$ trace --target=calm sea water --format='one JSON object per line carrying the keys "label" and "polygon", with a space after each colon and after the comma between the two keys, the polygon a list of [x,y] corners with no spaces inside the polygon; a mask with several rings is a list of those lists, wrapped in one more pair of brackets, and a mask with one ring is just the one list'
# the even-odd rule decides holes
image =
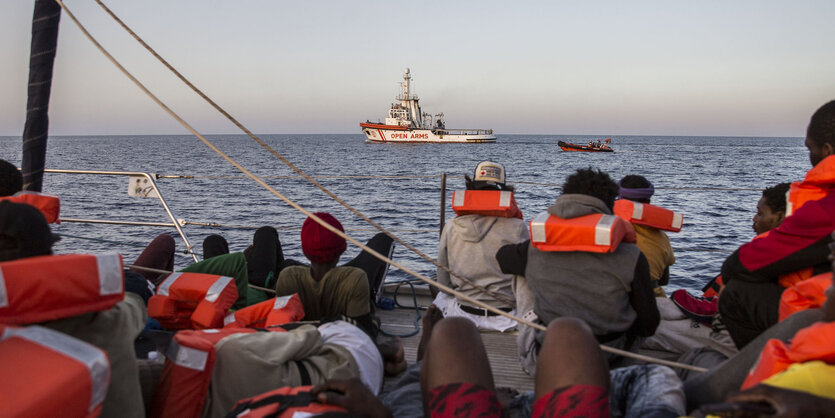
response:
{"label": "calm sea water", "polygon": [[[671,270],[671,288],[698,289],[718,272],[722,262],[736,247],[752,238],[752,217],[762,189],[780,182],[802,179],[810,164],[801,138],[684,137],[613,136],[612,145],[616,152],[604,154],[560,152],[556,141],[588,142],[588,136],[500,135],[496,144],[459,145],[415,144],[366,144],[362,135],[263,135],[263,140],[338,196],[428,255],[436,257],[440,220],[441,173],[447,173],[446,219],[454,217],[449,205],[452,190],[463,188],[463,174],[470,173],[480,160],[494,160],[506,165],[508,182],[516,186],[519,205],[528,221],[553,203],[566,176],[578,168],[596,167],[608,172],[616,180],[627,174],[642,174],[656,184],[654,203],[683,213],[685,222],[681,233],[669,234],[678,260]],[[195,138],[187,136],[50,137],[46,167],[54,169],[137,171],[194,178],[158,179],[158,185],[176,217],[185,221],[215,223],[223,227],[184,226],[185,232],[199,254],[202,239],[213,232],[226,236],[233,252],[249,245],[254,228],[265,224],[278,228],[286,257],[303,259],[298,235],[304,216],[240,173]],[[62,196],[61,217],[152,222],[169,222],[158,200],[129,197],[127,177],[56,174],[47,173],[43,191]],[[376,231],[304,180],[296,177],[294,172],[244,135],[209,136],[216,145],[286,196],[312,211],[327,211],[337,216],[353,237],[365,242]],[[121,252],[129,263],[137,257],[143,246],[159,233],[175,233],[174,228],[64,223],[52,228],[64,237],[57,245],[56,252]],[[434,266],[400,246],[393,258],[426,275],[434,275]],[[20,137],[0,137],[0,157],[19,165],[21,156]],[[408,279],[408,275],[392,268],[388,280]],[[185,267],[192,259],[180,253],[176,265]],[[350,245],[343,262],[360,252]],[[186,245],[177,238],[179,251]]]}

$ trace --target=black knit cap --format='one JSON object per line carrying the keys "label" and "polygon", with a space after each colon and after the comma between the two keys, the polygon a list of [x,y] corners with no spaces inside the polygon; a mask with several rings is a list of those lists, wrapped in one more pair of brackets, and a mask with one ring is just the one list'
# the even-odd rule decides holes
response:
{"label": "black knit cap", "polygon": [[41,212],[31,205],[11,202],[3,199],[0,203],[0,261],[9,261],[27,257],[51,254],[52,245],[58,238],[52,234],[49,226]]}

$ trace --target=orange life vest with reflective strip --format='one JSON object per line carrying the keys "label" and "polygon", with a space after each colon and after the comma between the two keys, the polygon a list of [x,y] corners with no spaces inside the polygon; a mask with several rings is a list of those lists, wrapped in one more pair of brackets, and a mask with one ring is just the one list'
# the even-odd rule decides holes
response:
{"label": "orange life vest with reflective strip", "polygon": [[613,213],[631,223],[648,226],[665,231],[678,232],[681,230],[683,222],[683,215],[679,213],[657,206],[633,201],[626,199],[620,199],[615,201]]}
{"label": "orange life vest with reflective strip", "polygon": [[818,322],[797,332],[788,346],[778,339],[772,339],[768,341],[762,351],[758,360],[749,372],[740,390],[747,389],[774,375],[787,369],[791,364],[819,360],[829,364],[835,364],[835,322]]}
{"label": "orange life vest with reflective strip", "polygon": [[457,190],[453,192],[452,204],[452,208],[456,214],[460,216],[474,214],[489,216],[523,219],[522,212],[518,207],[512,191],[487,190]]}
{"label": "orange life vest with reflective strip", "polygon": [[815,201],[823,198],[835,188],[835,156],[828,156],[807,172],[806,176],[802,182],[794,182],[790,187],[790,191],[787,193],[786,218],[808,201]]}
{"label": "orange life vest with reflective strip", "polygon": [[57,331],[38,326],[31,326],[22,328],[0,325],[0,376],[4,376],[0,384],[0,408],[4,417],[97,417],[101,411],[101,405],[107,393],[110,379],[110,366],[105,352],[94,346]]}
{"label": "orange life vest with reflective strip", "polygon": [[785,290],[781,296],[779,308],[779,321],[782,321],[789,316],[797,312],[808,309],[821,307],[826,299],[825,291],[832,285],[832,272],[827,272],[799,282]]}
{"label": "orange life vest with reflective strip", "polygon": [[104,255],[50,255],[24,258],[0,263],[0,323],[11,324],[29,324],[59,319],[87,313],[109,309],[124,298],[124,288],[122,258],[118,253]]}
{"label": "orange life vest with reflective strip", "polygon": [[158,320],[162,326],[169,329],[208,328],[222,328],[223,320],[228,310],[238,297],[235,280],[231,277],[199,273],[171,273],[158,287],[156,294],[148,300],[148,316]]}
{"label": "orange life vest with reflective strip", "polygon": [[[330,412],[329,417],[340,416],[339,412],[347,412],[344,408],[334,405],[319,403],[316,397],[310,394],[311,386],[290,387],[286,386],[253,397],[238,401],[228,415],[238,418],[264,418],[268,417],[289,418],[294,417],[297,412],[310,414],[317,417],[320,413]],[[353,416],[346,413],[346,417]]]}
{"label": "orange life vest with reflective strip", "polygon": [[[203,409],[215,362],[215,345],[230,335],[259,332],[250,328],[226,328],[228,329],[186,330],[177,332],[169,345],[161,379],[155,391],[150,417],[169,417],[176,418],[199,417]],[[271,328],[270,332],[285,332],[279,328]]]}
{"label": "orange life vest with reflective strip", "polygon": [[262,328],[294,322],[301,321],[304,317],[304,311],[302,303],[298,294],[295,293],[291,295],[278,297],[264,301],[260,303],[249,306],[229,314],[224,319],[224,328]]}
{"label": "orange life vest with reflective strip", "polygon": [[35,207],[45,216],[47,223],[60,223],[59,217],[60,211],[60,200],[58,196],[43,193],[27,191],[21,191],[12,196],[6,196],[0,197],[0,200],[8,200],[17,203],[21,203],[28,204]]}
{"label": "orange life vest with reflective strip", "polygon": [[543,212],[530,222],[531,245],[542,251],[557,252],[582,251],[586,252],[607,253],[615,251],[620,242],[636,242],[635,232],[630,223],[614,215],[592,214],[569,219],[565,219]]}

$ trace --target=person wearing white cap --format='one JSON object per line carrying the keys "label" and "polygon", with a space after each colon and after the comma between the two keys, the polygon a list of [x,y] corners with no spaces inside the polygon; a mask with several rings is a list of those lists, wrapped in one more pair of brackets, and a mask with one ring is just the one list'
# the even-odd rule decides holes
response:
{"label": "person wearing white cap", "polygon": [[[438,268],[437,281],[479,301],[512,314],[516,313],[512,287],[513,275],[502,272],[495,258],[496,251],[504,245],[521,243],[529,239],[528,229],[512,197],[513,187],[506,184],[504,167],[498,163],[483,160],[476,168],[472,179],[465,175],[466,191],[457,191],[452,207],[459,215],[445,226],[442,232],[439,245],[438,262],[453,272],[496,294],[500,295],[500,299],[472,287],[442,268]],[[440,293],[433,302],[443,313],[445,317],[456,316],[469,318],[481,329],[504,331],[515,328],[516,322],[444,293]],[[470,193],[467,197],[467,203],[477,196],[487,199],[495,198],[498,203],[499,196],[505,196],[505,201],[510,203],[506,211],[484,211],[482,205],[477,209],[466,210],[463,197],[467,191],[492,191],[496,193]],[[460,205],[456,206],[455,199],[461,199]],[[501,216],[486,215],[485,213],[500,214]]]}

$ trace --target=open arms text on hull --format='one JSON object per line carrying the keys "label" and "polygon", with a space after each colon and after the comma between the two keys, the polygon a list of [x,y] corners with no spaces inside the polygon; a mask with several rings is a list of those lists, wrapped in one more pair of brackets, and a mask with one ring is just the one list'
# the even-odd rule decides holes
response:
{"label": "open arms text on hull", "polygon": [[428,113],[422,113],[419,103],[419,98],[410,92],[410,72],[408,68],[404,71],[403,93],[395,98],[400,102],[392,104],[384,123],[374,123],[369,121],[359,124],[367,138],[367,142],[420,143],[472,143],[495,142],[496,138],[493,134],[492,129],[446,129],[442,113],[432,115]]}

